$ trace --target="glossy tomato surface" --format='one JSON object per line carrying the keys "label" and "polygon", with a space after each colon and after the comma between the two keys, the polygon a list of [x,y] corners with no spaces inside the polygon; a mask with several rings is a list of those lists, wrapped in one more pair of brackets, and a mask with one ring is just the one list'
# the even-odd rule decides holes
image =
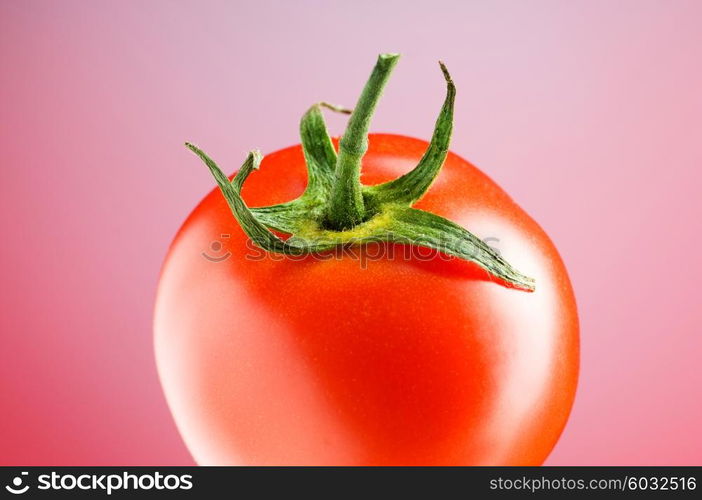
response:
{"label": "glossy tomato surface", "polygon": [[[514,267],[537,280],[533,294],[503,286],[474,264],[401,246],[375,245],[345,256],[284,258],[259,251],[248,241],[218,190],[213,190],[187,219],[172,244],[162,271],[155,311],[155,345],[158,369],[169,405],[189,450],[199,464],[442,465],[540,465],[554,446],[566,422],[576,391],[579,359],[578,322],[574,297],[564,265],[547,235],[508,195],[482,172],[455,154],[450,154],[438,178],[416,207],[442,215],[469,229],[499,251]],[[247,181],[241,194],[250,207],[289,201],[302,193],[307,182],[302,150],[297,145],[266,156],[261,167]],[[363,183],[372,184],[396,178],[416,165],[428,143],[403,136],[372,134],[363,165]]]}

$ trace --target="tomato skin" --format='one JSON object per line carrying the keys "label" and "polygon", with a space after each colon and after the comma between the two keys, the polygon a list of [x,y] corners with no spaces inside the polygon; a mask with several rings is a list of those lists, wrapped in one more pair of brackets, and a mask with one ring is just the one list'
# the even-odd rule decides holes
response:
{"label": "tomato skin", "polygon": [[[578,319],[573,292],[564,265],[545,232],[481,171],[451,152],[436,182],[416,206],[461,224],[498,249],[513,266],[536,279],[536,292],[529,293],[501,285],[472,263],[440,256],[403,258],[406,247],[377,245],[355,250],[364,259],[265,256],[248,241],[218,190],[213,190],[190,215],[174,240],[163,267],[155,308],[155,348],[159,373],[170,408],[189,450],[199,464],[286,465],[539,465],[546,459],[565,425],[575,395],[579,361]],[[260,170],[249,178],[241,193],[249,206],[270,205],[299,197],[306,184],[306,171],[300,145],[266,156]],[[370,148],[363,161],[363,182],[370,185],[395,178],[415,166],[428,143],[397,135],[370,134]]]}

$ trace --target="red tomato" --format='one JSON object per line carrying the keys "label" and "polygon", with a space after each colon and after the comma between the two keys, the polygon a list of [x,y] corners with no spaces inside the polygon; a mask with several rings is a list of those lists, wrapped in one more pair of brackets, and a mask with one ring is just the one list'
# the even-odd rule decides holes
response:
{"label": "red tomato", "polygon": [[[498,249],[512,265],[537,281],[533,294],[502,285],[473,263],[415,249],[406,257],[407,246],[383,244],[370,245],[338,258],[295,257],[267,254],[251,245],[218,190],[213,190],[188,218],[174,240],[163,268],[155,310],[155,346],[159,372],[170,408],[189,449],[199,464],[307,465],[536,465],[544,462],[565,425],[575,394],[579,361],[578,322],[574,297],[564,265],[547,235],[499,186],[468,162],[451,152],[433,186],[416,206],[455,221]],[[293,199],[302,193],[308,179],[300,145],[269,154],[243,187],[242,195],[249,206],[269,205]],[[364,185],[388,181],[411,169],[425,152],[427,142],[402,136],[372,134],[362,170]]]}

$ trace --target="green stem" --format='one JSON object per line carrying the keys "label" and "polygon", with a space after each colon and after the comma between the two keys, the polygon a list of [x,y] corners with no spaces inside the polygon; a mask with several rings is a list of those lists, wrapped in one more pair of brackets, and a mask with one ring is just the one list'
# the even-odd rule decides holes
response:
{"label": "green stem", "polygon": [[399,58],[399,54],[381,54],[348,122],[347,128],[340,142],[335,175],[334,183],[327,215],[326,224],[330,229],[343,230],[352,228],[364,221],[366,216],[360,179],[361,161],[368,148],[367,136],[369,131],[370,121],[379,99],[393,69]]}
{"label": "green stem", "polygon": [[[348,113],[344,108],[323,103],[312,106],[301,120],[300,129],[302,147],[308,171],[308,186],[301,196],[294,200],[272,206],[248,207],[241,196],[241,189],[248,176],[260,165],[262,158],[257,151],[251,152],[232,182],[202,150],[188,143],[188,147],[203,160],[214,177],[234,216],[244,231],[256,245],[271,253],[312,256],[348,245],[363,245],[375,242],[392,242],[425,247],[474,263],[508,286],[527,291],[535,290],[534,280],[518,271],[478,237],[466,229],[443,217],[412,207],[426,192],[438,174],[447,156],[452,130],[455,87],[445,66],[440,62],[447,86],[446,97],[436,122],[431,142],[416,167],[397,179],[381,184],[363,186],[360,181],[361,161],[368,147],[367,136],[371,117],[399,55],[385,54],[380,56],[351,117],[337,155],[322,116],[321,107]],[[272,230],[290,236],[282,239]]]}

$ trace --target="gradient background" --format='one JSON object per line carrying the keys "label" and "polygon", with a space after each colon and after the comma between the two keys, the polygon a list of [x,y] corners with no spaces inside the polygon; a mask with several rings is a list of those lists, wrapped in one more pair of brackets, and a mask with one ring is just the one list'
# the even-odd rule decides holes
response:
{"label": "gradient background", "polygon": [[[404,55],[380,105],[372,129],[428,138],[445,91],[436,60],[446,61],[459,88],[452,150],[471,160],[501,184],[550,234],[569,268],[579,305],[582,333],[582,374],[572,418],[547,464],[702,464],[702,373],[700,219],[702,212],[702,1],[333,2],[199,2],[0,1],[0,464],[192,464],[175,427],[158,383],[152,348],[151,315],[159,268],[171,238],[190,210],[214,186],[210,175],[182,145],[186,139],[202,145],[231,172],[253,146],[269,152],[297,142],[298,119],[310,104],[322,99],[353,105],[379,51],[399,51]],[[332,133],[342,132],[343,119],[329,117]]]}

